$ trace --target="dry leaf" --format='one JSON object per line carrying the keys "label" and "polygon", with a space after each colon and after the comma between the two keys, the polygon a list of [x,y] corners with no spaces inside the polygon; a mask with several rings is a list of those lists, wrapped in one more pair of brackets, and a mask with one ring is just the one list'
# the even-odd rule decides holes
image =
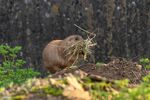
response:
{"label": "dry leaf", "polygon": [[69,98],[67,99],[76,100],[91,100],[91,98],[88,92],[83,89],[83,88],[79,83],[76,78],[72,75],[71,75],[67,77],[67,81],[69,85],[64,89],[63,95],[67,97]]}
{"label": "dry leaf", "polygon": [[50,84],[55,86],[64,88],[65,86],[66,85],[59,82],[55,79],[50,78],[49,81],[50,79]]}

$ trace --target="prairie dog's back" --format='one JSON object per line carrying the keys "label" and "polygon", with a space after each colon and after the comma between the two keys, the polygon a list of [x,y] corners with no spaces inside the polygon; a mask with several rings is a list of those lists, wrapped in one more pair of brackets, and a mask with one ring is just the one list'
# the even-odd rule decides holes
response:
{"label": "prairie dog's back", "polygon": [[47,61],[47,62],[51,61],[51,63],[54,59],[55,61],[55,57],[58,58],[58,54],[59,50],[58,52],[59,49],[57,48],[61,48],[60,45],[62,41],[63,40],[54,40],[52,41],[46,45],[46,46],[43,51],[42,55],[43,59],[43,61]]}

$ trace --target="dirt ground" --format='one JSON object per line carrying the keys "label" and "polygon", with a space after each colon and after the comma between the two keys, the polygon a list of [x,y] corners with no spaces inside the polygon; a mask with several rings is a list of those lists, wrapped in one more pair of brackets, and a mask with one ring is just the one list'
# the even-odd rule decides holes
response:
{"label": "dirt ground", "polygon": [[79,67],[75,69],[71,69],[63,71],[61,71],[55,74],[54,77],[58,76],[62,76],[66,74],[67,73],[72,73],[74,74],[75,72],[80,70],[80,72],[84,73],[86,75],[92,76],[91,75],[97,78],[99,78],[103,80],[107,80],[110,81],[114,80],[129,79],[130,81],[130,83],[137,83],[141,82],[142,76],[143,76],[149,73],[149,71],[144,69],[142,66],[135,62],[129,61],[123,58],[116,58],[118,59],[113,59],[113,60],[106,64],[86,64]]}

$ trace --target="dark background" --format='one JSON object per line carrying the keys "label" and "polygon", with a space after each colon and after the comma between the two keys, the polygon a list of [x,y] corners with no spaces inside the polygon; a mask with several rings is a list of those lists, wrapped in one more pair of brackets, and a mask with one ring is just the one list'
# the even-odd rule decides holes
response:
{"label": "dark background", "polygon": [[131,59],[143,57],[150,57],[150,0],[0,0],[0,44],[8,44],[13,46],[17,45],[21,45],[23,47],[23,51],[21,54],[27,62],[28,66],[39,68],[41,65],[41,54],[44,47],[47,43],[53,39],[62,39],[67,36],[73,34],[80,34],[85,38],[87,34],[82,31],[73,25],[76,24],[90,32],[95,32],[96,36],[95,40],[98,44],[95,49],[95,55],[96,61],[103,61],[107,60],[109,56],[125,57]]}

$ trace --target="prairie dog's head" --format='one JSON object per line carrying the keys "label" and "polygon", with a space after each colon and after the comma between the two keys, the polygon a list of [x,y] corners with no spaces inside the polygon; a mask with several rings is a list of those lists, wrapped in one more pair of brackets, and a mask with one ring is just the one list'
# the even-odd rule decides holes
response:
{"label": "prairie dog's head", "polygon": [[78,42],[83,41],[83,40],[82,36],[78,35],[72,35],[64,39],[64,43],[65,42],[67,46],[70,46]]}

